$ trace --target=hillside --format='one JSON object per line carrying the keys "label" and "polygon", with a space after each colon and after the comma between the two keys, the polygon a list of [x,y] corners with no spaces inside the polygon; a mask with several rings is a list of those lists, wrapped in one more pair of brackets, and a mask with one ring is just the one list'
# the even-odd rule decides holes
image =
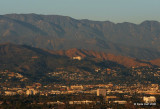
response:
{"label": "hillside", "polygon": [[[106,54],[102,52],[88,51],[86,50],[72,49],[64,51],[55,51],[45,50],[24,45],[17,45],[9,43],[0,44],[0,75],[4,78],[2,78],[1,82],[4,83],[6,78],[10,80],[6,83],[17,85],[15,84],[22,84],[20,85],[26,84],[26,85],[30,83],[37,82],[44,84],[54,83],[75,84],[90,84],[105,83],[112,82],[116,84],[123,83],[134,83],[138,81],[143,83],[146,82],[146,78],[147,76],[147,81],[151,80],[150,81],[158,83],[158,77],[153,74],[158,75],[159,69],[155,65],[159,65],[155,59],[153,62],[138,60],[134,58],[127,57],[110,54]],[[71,59],[76,56],[81,56],[83,60]],[[11,75],[22,75],[23,78],[19,78]],[[141,71],[141,76],[139,79],[139,73],[136,71]]]}
{"label": "hillside", "polygon": [[159,59],[151,60],[150,62],[155,65],[160,66],[160,57]]}
{"label": "hillside", "polygon": [[55,50],[65,50],[73,48],[84,49],[89,50],[100,51],[117,55],[129,56],[135,58],[149,60],[153,59],[160,58],[160,23],[155,21],[145,21],[140,24],[135,24],[126,22],[122,23],[117,23],[117,24],[107,21],[100,21],[80,20],[74,19],[66,16],[48,15],[26,14],[10,14],[6,15],[0,15],[0,43],[10,42],[18,44],[24,44],[35,47],[48,49]]}
{"label": "hillside", "polygon": [[[40,77],[45,75],[50,72],[56,71],[56,69],[60,68],[65,69],[68,71],[76,71],[74,70],[81,71],[85,70],[88,71],[95,71],[93,70],[97,67],[103,67],[104,65],[99,66],[98,64],[102,62],[100,61],[95,61],[91,59],[87,59],[87,58],[81,61],[71,59],[65,56],[55,55],[41,49],[28,46],[24,45],[17,45],[9,43],[4,43],[6,44],[0,44],[0,70],[7,70],[20,72],[26,75],[30,75],[36,77]],[[112,62],[109,61],[108,63],[106,60],[107,66],[105,67],[108,67],[123,66],[116,63]]]}
{"label": "hillside", "polygon": [[37,71],[40,72],[51,71],[56,68],[59,67],[63,67],[71,64],[72,66],[72,61],[74,61],[72,58],[76,56],[81,56],[83,60],[89,61],[92,62],[94,61],[93,65],[94,64],[97,62],[101,62],[106,61],[114,62],[120,65],[127,67],[131,67],[154,66],[152,65],[160,66],[159,61],[159,59],[152,60],[150,61],[140,60],[135,58],[122,56],[120,55],[109,54],[102,52],[98,52],[89,50],[79,49],[73,48],[75,49],[64,50],[56,51],[50,50],[46,50],[32,47],[24,45],[17,45],[9,43],[4,43],[6,44],[0,44],[0,64],[1,64],[0,68],[3,69],[9,68],[14,69],[20,71],[24,71],[37,72]]}
{"label": "hillside", "polygon": [[110,61],[115,62],[126,67],[137,67],[148,66],[148,67],[156,65],[156,66],[160,66],[160,61],[157,59],[149,61],[141,60],[139,60],[135,58],[123,56],[119,55],[109,54],[102,52],[98,52],[89,50],[79,49],[74,48],[72,49],[67,50],[53,51],[49,50],[48,52],[49,52],[56,55],[66,56],[71,58],[75,56],[80,56],[84,58],[88,57],[90,58],[99,59],[103,61]]}
{"label": "hillside", "polygon": [[17,45],[9,43],[5,44],[0,44],[0,70],[4,70],[17,71],[22,73],[26,75],[31,75],[36,77],[37,76],[43,75],[48,72],[51,71],[57,67],[64,66],[65,62],[69,59],[67,58],[62,56],[58,56],[50,54],[49,53],[37,48],[30,47],[25,45]]}

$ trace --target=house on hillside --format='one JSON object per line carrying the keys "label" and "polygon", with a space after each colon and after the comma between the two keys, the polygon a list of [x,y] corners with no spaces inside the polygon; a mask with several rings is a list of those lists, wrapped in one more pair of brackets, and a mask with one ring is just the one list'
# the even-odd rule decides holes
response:
{"label": "house on hillside", "polygon": [[76,60],[74,59],[78,60],[82,60],[82,57],[80,56],[76,56],[71,58],[73,59]]}

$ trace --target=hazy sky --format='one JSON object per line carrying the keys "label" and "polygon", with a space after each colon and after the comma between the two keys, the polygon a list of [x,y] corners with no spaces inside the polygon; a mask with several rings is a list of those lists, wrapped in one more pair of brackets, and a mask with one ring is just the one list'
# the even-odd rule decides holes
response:
{"label": "hazy sky", "polygon": [[5,14],[18,13],[24,13],[22,14],[28,13],[32,13],[50,15],[60,15],[69,16],[78,19],[86,19],[104,21],[108,20],[114,22],[128,22],[139,23],[145,20],[155,20],[160,21],[160,0],[0,0],[0,13],[1,15]]}

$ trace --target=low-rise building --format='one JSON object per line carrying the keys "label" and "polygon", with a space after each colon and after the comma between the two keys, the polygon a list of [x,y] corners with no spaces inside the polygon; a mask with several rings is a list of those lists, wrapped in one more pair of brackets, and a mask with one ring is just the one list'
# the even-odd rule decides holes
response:
{"label": "low-rise building", "polygon": [[153,96],[149,96],[151,97],[143,97],[143,101],[146,103],[155,103],[156,102],[156,98]]}
{"label": "low-rise building", "polygon": [[12,96],[18,94],[16,92],[12,91],[5,91],[5,95],[8,96]]}
{"label": "low-rise building", "polygon": [[116,100],[117,101],[113,101],[113,103],[124,104],[128,103],[126,102],[128,101],[124,101]]}
{"label": "low-rise building", "polygon": [[84,88],[82,87],[84,86],[80,85],[75,86],[77,85],[72,85],[70,88],[73,90],[82,90]]}
{"label": "low-rise building", "polygon": [[86,100],[84,101],[69,101],[69,104],[86,104],[95,103],[95,101],[90,101]]}
{"label": "low-rise building", "polygon": [[106,96],[106,89],[97,89],[97,96]]}
{"label": "low-rise building", "polygon": [[58,104],[59,105],[60,104],[64,104],[64,102],[56,101],[58,102],[47,102],[47,105],[51,105]]}

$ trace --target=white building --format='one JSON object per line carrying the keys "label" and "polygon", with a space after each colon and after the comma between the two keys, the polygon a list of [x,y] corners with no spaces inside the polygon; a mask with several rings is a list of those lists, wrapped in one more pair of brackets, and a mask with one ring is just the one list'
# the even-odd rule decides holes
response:
{"label": "white building", "polygon": [[61,94],[61,92],[59,91],[53,90],[49,93],[52,94]]}
{"label": "white building", "polygon": [[38,93],[37,91],[33,89],[30,89],[26,91],[26,95],[34,95]]}
{"label": "white building", "polygon": [[128,101],[124,101],[116,100],[117,101],[113,101],[113,103],[124,104],[128,103],[126,102]]}
{"label": "white building", "polygon": [[83,58],[80,56],[75,56],[77,57],[73,57],[73,59],[81,60]]}
{"label": "white building", "polygon": [[102,95],[100,96],[106,96],[106,89],[97,89],[97,96],[98,96]]}
{"label": "white building", "polygon": [[82,90],[84,88],[82,87],[84,86],[80,85],[75,86],[77,85],[73,85],[72,84],[71,89],[76,90]]}
{"label": "white building", "polygon": [[58,104],[65,104],[62,102],[58,101],[56,102],[47,102],[47,105],[51,105]]}
{"label": "white building", "polygon": [[69,101],[69,104],[86,104],[95,103],[95,101],[90,101],[86,100],[84,101]]}
{"label": "white building", "polygon": [[149,96],[151,97],[143,97],[143,101],[146,103],[155,103],[156,102],[156,98],[153,96]]}
{"label": "white building", "polygon": [[12,96],[18,94],[16,92],[10,91],[5,91],[5,95],[8,96]]}

